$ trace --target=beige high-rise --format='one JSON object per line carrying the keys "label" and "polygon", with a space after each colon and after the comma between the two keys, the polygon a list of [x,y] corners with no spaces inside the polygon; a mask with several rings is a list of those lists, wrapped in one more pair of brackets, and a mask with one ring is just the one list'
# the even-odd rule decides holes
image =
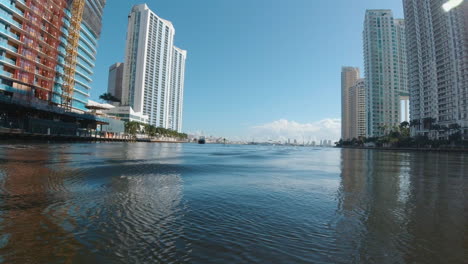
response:
{"label": "beige high-rise", "polygon": [[349,138],[351,139],[358,138],[366,136],[366,106],[365,79],[359,79],[349,90],[349,99],[348,103],[349,107],[349,114],[350,118],[349,123]]}
{"label": "beige high-rise", "polygon": [[355,67],[342,67],[341,76],[341,91],[342,97],[341,99],[342,103],[342,107],[341,126],[342,124],[341,138],[345,140],[352,139],[351,134],[352,136],[350,121],[351,123],[350,116],[349,93],[350,88],[356,84],[360,77],[360,73],[359,68]]}

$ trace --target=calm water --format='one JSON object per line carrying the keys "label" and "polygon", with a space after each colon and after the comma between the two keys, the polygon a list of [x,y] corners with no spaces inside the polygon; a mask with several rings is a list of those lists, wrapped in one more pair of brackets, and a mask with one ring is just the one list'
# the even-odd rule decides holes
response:
{"label": "calm water", "polygon": [[386,152],[379,151],[248,146],[131,144],[111,144],[39,145],[0,145],[0,262],[7,263],[384,263],[468,263],[468,156],[459,154]]}

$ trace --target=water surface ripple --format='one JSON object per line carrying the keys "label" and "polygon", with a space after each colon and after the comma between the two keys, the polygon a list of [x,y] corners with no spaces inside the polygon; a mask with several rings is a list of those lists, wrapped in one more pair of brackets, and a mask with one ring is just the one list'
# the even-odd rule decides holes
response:
{"label": "water surface ripple", "polygon": [[468,155],[446,153],[420,153],[287,147],[116,143],[110,144],[0,145],[0,263],[375,263],[468,263]]}

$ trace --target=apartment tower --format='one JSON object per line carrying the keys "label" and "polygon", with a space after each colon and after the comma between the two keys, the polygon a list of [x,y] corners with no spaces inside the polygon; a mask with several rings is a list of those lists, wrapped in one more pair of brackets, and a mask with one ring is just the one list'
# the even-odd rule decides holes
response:
{"label": "apartment tower", "polygon": [[448,0],[403,0],[407,29],[407,35],[410,101],[410,111],[412,123],[411,131],[414,136],[418,134],[446,138],[445,129],[433,130],[435,125],[448,128],[455,123],[464,129],[465,138],[468,138],[468,1],[464,1],[461,5],[449,11],[444,10],[443,6]]}
{"label": "apartment tower", "polygon": [[[123,76],[124,64],[122,63],[116,63],[109,67],[108,85],[108,89],[107,92],[113,95],[113,96],[121,101],[122,99],[122,88]],[[116,103],[119,104],[121,103]]]}
{"label": "apartment tower", "polygon": [[182,132],[182,124],[183,102],[184,87],[185,71],[185,64],[187,52],[176,47],[173,47],[173,59],[171,77],[170,95],[169,99],[168,128],[169,128],[175,131]]}
{"label": "apartment tower", "polygon": [[349,97],[350,88],[356,84],[360,77],[360,73],[359,68],[355,67],[342,67],[341,74],[341,92],[342,114],[341,121],[342,125],[341,138],[345,140],[352,139],[351,132],[350,114]]}
{"label": "apartment tower", "polygon": [[[33,98],[45,101],[60,106],[63,98],[63,92],[65,59],[68,55],[66,50],[67,44],[70,39],[71,8],[75,1],[68,0],[36,0],[10,1],[2,0],[0,6],[0,95],[30,100]],[[76,63],[74,67],[74,84],[71,93],[70,110],[81,112],[87,111],[86,107],[90,93],[98,41],[101,31],[101,21],[106,0],[86,0],[83,13],[79,35]]]}
{"label": "apartment tower", "polygon": [[349,124],[349,139],[357,139],[361,137],[366,137],[366,123],[367,125],[366,116],[366,92],[365,79],[359,79],[349,90]]}
{"label": "apartment tower", "polygon": [[[186,52],[173,46],[175,30],[171,22],[163,19],[150,10],[146,4],[141,4],[133,7],[129,16],[123,81],[122,104],[130,106],[135,112],[140,112],[149,117],[149,124],[163,128],[181,127],[181,124],[176,124],[181,118],[183,91],[183,71],[185,64]],[[178,116],[170,116],[171,107],[179,106],[180,111],[174,111]],[[178,89],[174,93],[172,89]]]}
{"label": "apartment tower", "polygon": [[367,136],[370,137],[382,136],[389,132],[392,128],[400,124],[401,114],[401,109],[400,104],[401,98],[407,95],[407,70],[405,38],[405,26],[403,20],[394,18],[391,10],[367,10],[365,17],[363,37],[366,87]]}

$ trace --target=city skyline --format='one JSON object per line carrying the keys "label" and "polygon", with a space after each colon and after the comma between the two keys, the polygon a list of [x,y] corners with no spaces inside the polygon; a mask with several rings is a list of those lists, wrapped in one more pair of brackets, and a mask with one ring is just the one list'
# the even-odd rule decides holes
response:
{"label": "city skyline", "polygon": [[[246,139],[257,133],[259,127],[270,132],[265,134],[265,138],[276,137],[275,127],[282,125],[282,136],[286,137],[290,134],[301,133],[309,137],[324,138],[321,134],[330,135],[335,140],[340,138],[340,80],[335,77],[342,65],[355,65],[362,68],[362,43],[361,39],[363,16],[366,9],[383,7],[394,10],[398,17],[403,17],[401,1],[364,1],[352,4],[343,1],[343,7],[337,11],[353,19],[342,18],[332,25],[330,31],[319,27],[319,20],[323,18],[314,5],[305,1],[299,1],[293,5],[285,6],[281,2],[263,3],[249,3],[253,9],[249,11],[241,9],[242,3],[216,3],[209,1],[199,3],[200,17],[196,22],[190,21],[185,17],[194,6],[190,3],[181,4],[176,1],[156,3],[149,1],[148,6],[161,16],[173,22],[178,31],[177,44],[190,51],[191,55],[187,62],[185,105],[184,116],[184,132],[194,133],[198,132],[227,137],[238,137]],[[101,45],[110,46],[99,50],[98,56],[99,68],[95,73],[100,76],[95,83],[94,99],[105,91],[102,84],[106,84],[109,65],[124,59],[113,51],[123,48],[124,35],[116,33],[124,30],[105,30],[109,28],[124,28],[126,17],[122,18],[124,6],[127,10],[137,1],[129,1],[129,3],[109,3],[105,12],[114,14],[104,17],[104,32]],[[285,70],[292,62],[287,56],[286,49],[299,46],[309,46],[313,48],[300,51],[306,55],[300,55],[291,70]],[[231,9],[237,11],[244,17],[237,25],[234,16],[219,17],[228,13]],[[282,24],[278,24],[271,18],[281,10],[286,18]],[[330,57],[329,61],[321,64],[315,60],[305,60],[306,56],[319,58],[326,55]],[[350,32],[334,34],[333,28],[348,27]],[[315,36],[327,37],[332,45],[318,42]],[[240,30],[253,23],[259,29]],[[256,17],[255,11],[261,9],[266,13]],[[280,87],[288,87],[289,92],[279,92]],[[320,16],[314,18],[304,11],[309,11]],[[329,4],[321,3],[318,7],[329,8]],[[254,68],[259,70],[255,74],[247,73]],[[214,19],[218,21],[217,26],[209,23]],[[249,40],[249,46],[243,40],[246,36]],[[278,104],[279,97],[284,100],[282,104]],[[334,54],[340,47],[343,52]],[[281,41],[272,41],[284,36]]]}
{"label": "city skyline", "polygon": [[[147,18],[156,18],[155,23],[129,17],[124,60],[124,65],[116,64],[108,71],[108,90],[132,109],[127,112],[141,116],[140,121],[182,132],[182,120],[188,115],[189,126],[183,131],[189,133],[203,133],[229,137],[235,136],[246,139],[262,131],[264,139],[290,138],[292,134],[317,140],[324,133],[335,139],[356,137],[357,112],[350,109],[363,94],[355,85],[359,78],[364,77],[367,97],[367,137],[382,136],[403,121],[410,121],[408,117],[410,107],[412,120],[421,122],[411,132],[435,136],[444,135],[431,133],[433,123],[447,127],[456,124],[466,128],[467,122],[465,60],[466,48],[464,27],[466,23],[467,5],[455,9],[443,0],[429,0],[425,2],[403,0],[397,9],[375,8],[367,2],[362,37],[363,63],[345,63],[341,65],[353,65],[360,70],[348,84],[341,83],[341,119],[326,112],[335,103],[337,98],[330,99],[337,91],[336,87],[328,88],[319,85],[337,80],[318,74],[331,72],[330,67],[306,72],[307,67],[285,68],[292,61],[300,62],[303,57],[285,57],[281,50],[289,45],[305,44],[311,40],[287,27],[279,28],[278,34],[292,33],[277,47],[273,41],[262,47],[271,51],[271,68],[257,67],[246,74],[244,70],[261,63],[253,49],[242,55],[242,46],[229,49],[228,42],[217,48],[241,58],[250,55],[248,60],[239,60],[243,66],[227,72],[233,61],[220,60],[210,68],[224,75],[210,74],[210,78],[203,79],[207,85],[196,85],[188,99],[193,104],[183,116],[186,51],[174,46],[175,28],[171,22],[152,12],[147,4],[133,5],[133,9],[144,8],[138,13],[149,12]],[[9,45],[25,56],[29,52],[7,34],[16,33],[15,21],[9,23],[7,15],[2,21],[7,29],[3,34],[7,45],[3,52],[3,85],[10,89],[25,89],[34,82],[32,92],[35,97],[67,108],[66,83],[70,82],[67,73],[69,58],[63,56],[64,48],[69,49],[73,34],[60,39],[57,55],[46,47],[54,46],[53,39],[41,38],[47,45],[39,45],[39,50],[59,63],[53,65],[48,61],[40,62],[47,67],[36,65],[34,81],[28,71],[31,67],[27,61],[8,50]],[[94,99],[100,94],[95,83],[102,82],[102,74],[94,74],[94,65],[101,65],[95,57],[101,49],[97,43],[101,33],[101,18],[105,0],[88,0],[84,8],[83,23],[77,46],[76,70],[73,70],[69,107],[76,111],[86,111],[87,99]],[[202,59],[193,60],[195,64],[225,55],[206,49],[195,54],[204,55]],[[301,50],[301,55],[323,49],[323,54],[332,60],[336,57],[326,51],[319,41],[315,41],[309,50]],[[314,35],[337,46],[344,42],[332,42],[334,35],[328,30],[326,35]],[[246,39],[254,48],[258,41],[266,41],[255,34]],[[334,63],[313,59],[307,66],[315,67]],[[316,33],[319,28],[315,25],[300,24],[299,28]],[[218,35],[226,37],[230,25],[221,23]],[[25,8],[16,4],[3,4],[7,11]],[[271,6],[265,6],[267,11],[278,11],[281,4],[273,2]],[[241,40],[249,31],[245,30],[229,36]],[[194,22],[191,27],[192,33],[202,33]],[[291,115],[290,110],[301,107],[302,113]],[[304,82],[304,76],[317,77],[313,82]],[[268,31],[259,26],[255,31],[267,35]],[[281,74],[271,76],[272,70],[284,69]],[[401,12],[404,4],[406,17],[392,14]],[[221,4],[219,14],[225,8],[238,6]],[[57,71],[56,80],[52,77],[49,67]],[[407,16],[411,31],[405,34]],[[136,30],[142,22],[150,27],[146,33],[145,26]],[[293,8],[309,6],[300,1]],[[410,58],[406,59],[407,36]],[[10,18],[21,20],[21,12]],[[410,90],[408,86],[407,68],[410,72]],[[11,62],[23,67],[18,72]],[[42,28],[55,36],[51,28]],[[122,76],[124,84],[121,88],[118,84]],[[317,91],[313,99],[306,95]],[[430,75],[416,76],[417,71]],[[444,38],[430,39],[435,34]],[[296,42],[302,36],[306,42]],[[166,5],[158,2],[157,9]],[[33,26],[23,21],[26,28]],[[209,34],[211,28],[202,28]],[[235,83],[241,84],[230,90]],[[282,85],[283,90],[274,92]],[[207,48],[213,43],[205,42]],[[422,56],[422,62],[416,59]],[[15,84],[15,78],[21,81]],[[358,54],[354,51],[347,54]]]}

